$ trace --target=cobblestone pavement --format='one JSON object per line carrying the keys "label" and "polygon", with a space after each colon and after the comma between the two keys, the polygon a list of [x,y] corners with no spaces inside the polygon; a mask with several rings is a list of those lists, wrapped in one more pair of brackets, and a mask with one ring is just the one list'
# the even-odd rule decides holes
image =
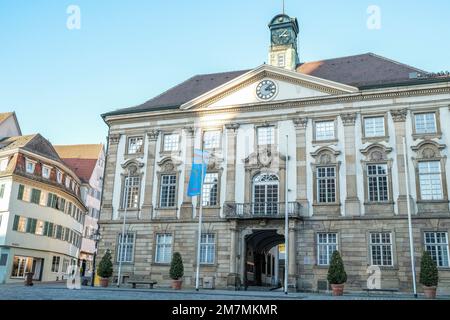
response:
{"label": "cobblestone pavement", "polygon": [[[109,288],[101,288],[83,287],[79,290],[68,290],[64,284],[40,284],[32,287],[26,287],[23,285],[0,285],[0,300],[407,300],[414,299],[412,295],[376,295],[369,296],[366,294],[347,294],[342,297],[333,297],[329,294],[291,293],[286,295],[282,292],[252,291],[202,290],[198,292],[191,290],[174,291],[169,289],[142,289],[120,288],[111,287]],[[439,297],[442,299],[450,299],[450,297]]]}

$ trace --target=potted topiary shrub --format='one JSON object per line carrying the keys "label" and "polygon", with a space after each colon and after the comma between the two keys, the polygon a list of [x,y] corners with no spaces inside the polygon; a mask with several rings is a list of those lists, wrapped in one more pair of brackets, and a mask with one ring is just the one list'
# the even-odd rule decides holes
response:
{"label": "potted topiary shrub", "polygon": [[438,282],[438,271],[436,263],[432,258],[430,253],[428,251],[424,251],[422,257],[421,261],[420,278],[420,282],[424,287],[424,293],[426,298],[433,299],[436,297],[436,293]]}
{"label": "potted topiary shrub", "polygon": [[184,269],[181,254],[177,252],[175,252],[172,259],[171,263],[170,272],[170,276],[172,280],[172,288],[176,290],[180,290],[182,286],[182,278],[184,274]]}
{"label": "potted topiary shrub", "polygon": [[331,284],[333,296],[339,296],[343,295],[344,285],[347,280],[347,275],[344,266],[343,261],[338,251],[334,251],[332,255],[327,278],[330,284]]}
{"label": "potted topiary shrub", "polygon": [[109,250],[108,250],[102,258],[99,264],[97,272],[100,278],[100,285],[103,287],[108,287],[109,283],[109,278],[112,276],[113,272],[113,267],[111,259],[111,254]]}

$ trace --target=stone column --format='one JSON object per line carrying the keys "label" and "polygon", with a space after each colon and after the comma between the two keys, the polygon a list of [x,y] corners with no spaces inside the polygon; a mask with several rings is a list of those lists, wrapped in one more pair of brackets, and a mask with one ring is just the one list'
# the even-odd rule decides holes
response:
{"label": "stone column", "polygon": [[306,130],[308,122],[308,118],[304,117],[301,117],[293,119],[296,131],[296,157],[297,165],[296,163],[297,171],[296,175],[297,179],[297,200],[301,205],[301,210],[302,216],[308,216],[309,208],[309,204],[307,198],[307,170],[306,137]]}
{"label": "stone column", "polygon": [[230,233],[230,273],[228,274],[227,281],[227,285],[228,287],[232,287],[236,289],[239,287],[240,279],[239,280],[239,275],[237,272],[237,255],[238,235],[237,224],[236,220],[231,222]]}
{"label": "stone column", "polygon": [[345,157],[346,179],[346,189],[345,212],[345,216],[360,216],[361,212],[361,205],[357,193],[358,188],[356,174],[356,158],[355,129],[355,125],[357,114],[355,113],[348,113],[346,114],[341,114],[341,118],[344,126],[344,139]]}
{"label": "stone column", "polygon": [[289,250],[288,273],[288,287],[295,291],[297,287],[297,280],[298,276],[297,271],[297,254],[296,231],[296,221],[289,221],[289,229],[288,233],[289,241]]}
{"label": "stone column", "polygon": [[152,130],[147,133],[148,143],[147,163],[146,168],[146,177],[144,189],[144,201],[142,209],[142,216],[143,220],[152,218],[153,208],[152,198],[153,192],[153,186],[155,166],[156,156],[156,151],[157,141],[159,134],[159,130]]}
{"label": "stone column", "polygon": [[183,201],[181,206],[180,215],[181,219],[193,219],[193,209],[192,198],[187,196],[187,192],[191,170],[192,163],[193,159],[194,147],[194,141],[195,131],[194,127],[186,127],[182,129],[185,133],[186,139],[186,154],[184,160],[185,161],[184,168],[185,168],[183,192]]}
{"label": "stone column", "polygon": [[225,126],[227,130],[227,147],[226,154],[227,152],[226,183],[226,193],[225,202],[230,204],[234,204],[235,202],[236,166],[237,165],[236,160],[237,129],[241,126],[235,123],[227,124]]}
{"label": "stone column", "polygon": [[397,201],[397,209],[398,214],[407,214],[407,210],[406,179],[406,172],[404,164],[405,158],[404,152],[403,139],[406,134],[406,120],[408,112],[407,109],[399,109],[395,110],[391,110],[391,115],[393,119],[395,128],[395,138],[396,144],[395,148],[397,156],[396,161],[397,162],[398,186],[399,193]]}
{"label": "stone column", "polygon": [[100,215],[100,220],[113,220],[113,206],[112,206],[114,186],[114,182],[116,174],[116,167],[117,159],[118,145],[122,134],[116,134],[110,133],[108,137],[108,148],[106,158],[103,193],[102,195],[103,199],[102,204]]}

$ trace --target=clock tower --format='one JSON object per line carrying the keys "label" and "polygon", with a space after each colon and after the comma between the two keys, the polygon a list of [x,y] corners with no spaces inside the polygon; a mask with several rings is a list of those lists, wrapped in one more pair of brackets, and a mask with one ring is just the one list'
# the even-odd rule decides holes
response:
{"label": "clock tower", "polygon": [[271,44],[269,54],[269,65],[275,66],[294,71],[299,63],[297,43],[297,38],[299,31],[298,21],[297,18],[292,18],[285,14],[279,14],[272,19],[269,25],[271,36]]}

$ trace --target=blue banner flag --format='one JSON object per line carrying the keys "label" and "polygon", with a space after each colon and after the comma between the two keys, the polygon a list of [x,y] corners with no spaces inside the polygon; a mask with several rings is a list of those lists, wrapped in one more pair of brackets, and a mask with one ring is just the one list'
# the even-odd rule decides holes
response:
{"label": "blue banner flag", "polygon": [[[194,149],[194,156],[191,173],[188,188],[187,195],[191,197],[201,195],[201,192],[204,179],[206,175],[208,161],[209,159],[209,153],[205,151],[198,149]],[[203,171],[203,176],[202,174]]]}

